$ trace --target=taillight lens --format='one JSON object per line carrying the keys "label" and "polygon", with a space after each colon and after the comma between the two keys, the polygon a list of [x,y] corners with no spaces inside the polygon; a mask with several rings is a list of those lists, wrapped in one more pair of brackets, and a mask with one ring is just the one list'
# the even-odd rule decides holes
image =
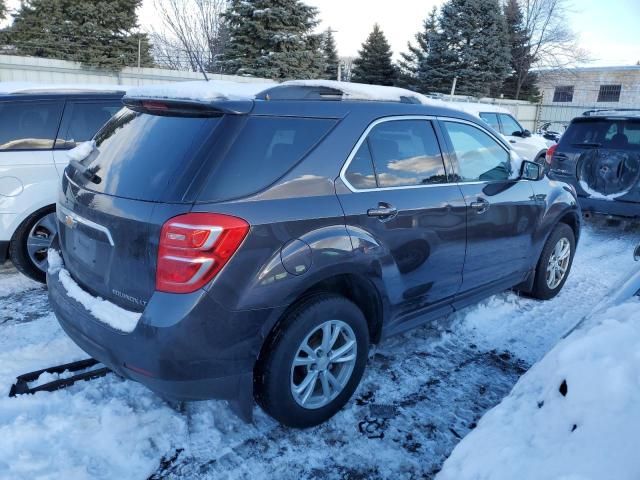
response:
{"label": "taillight lens", "polygon": [[557,143],[548,148],[548,149],[545,156],[545,162],[549,165],[551,165],[552,158],[557,148],[558,144]]}
{"label": "taillight lens", "polygon": [[207,283],[220,271],[237,250],[249,231],[249,224],[243,219],[222,214],[202,213],[190,213],[172,218],[163,225],[160,238],[156,277],[156,290],[173,293],[186,293],[193,292]]}

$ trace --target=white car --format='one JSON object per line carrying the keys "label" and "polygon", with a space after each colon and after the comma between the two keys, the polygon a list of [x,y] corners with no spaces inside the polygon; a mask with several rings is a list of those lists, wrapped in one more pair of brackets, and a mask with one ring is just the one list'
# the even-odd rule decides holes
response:
{"label": "white car", "polygon": [[58,187],[62,173],[69,160],[67,151],[80,143],[91,139],[103,124],[122,107],[121,99],[125,90],[116,88],[109,89],[85,87],[52,87],[16,86],[0,83],[0,263],[10,259],[21,272],[38,281],[45,281],[47,251],[51,240],[56,231],[55,206]]}
{"label": "white car", "polygon": [[450,102],[447,106],[461,110],[483,120],[499,133],[510,143],[512,148],[524,159],[543,164],[547,150],[551,144],[556,142],[550,142],[540,135],[536,134],[532,134],[529,130],[523,128],[507,109],[502,107],[490,104],[459,102]]}

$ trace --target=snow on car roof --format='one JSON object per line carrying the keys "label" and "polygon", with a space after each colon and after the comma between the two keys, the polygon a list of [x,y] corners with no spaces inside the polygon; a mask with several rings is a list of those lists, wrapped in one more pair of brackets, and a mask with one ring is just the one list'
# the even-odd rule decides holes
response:
{"label": "snow on car roof", "polygon": [[0,94],[19,94],[52,93],[62,93],[66,92],[73,93],[108,92],[125,92],[132,87],[126,85],[106,84],[53,84],[30,82],[0,82]]}
{"label": "snow on car roof", "polygon": [[195,81],[179,82],[157,85],[151,85],[133,88],[127,92],[127,97],[132,98],[167,99],[207,102],[223,100],[249,100],[254,99],[256,94],[277,84],[269,82],[236,82],[213,80],[208,81]]}
{"label": "snow on car roof", "polygon": [[443,102],[431,99],[423,95],[413,91],[397,87],[393,87],[346,82],[342,82],[333,80],[294,80],[283,82],[280,86],[300,86],[329,88],[341,92],[344,100],[384,101],[399,102],[406,98],[420,104],[444,106]]}
{"label": "snow on car roof", "polygon": [[618,109],[612,108],[614,109],[595,109],[586,111],[581,114],[585,117],[600,117],[604,116],[609,117],[636,117],[640,116],[640,109],[622,108]]}
{"label": "snow on car roof", "polygon": [[481,113],[487,112],[494,113],[503,113],[510,114],[509,110],[503,107],[494,104],[482,103],[466,102],[454,101],[445,102],[449,108],[450,108],[462,111],[477,116]]}

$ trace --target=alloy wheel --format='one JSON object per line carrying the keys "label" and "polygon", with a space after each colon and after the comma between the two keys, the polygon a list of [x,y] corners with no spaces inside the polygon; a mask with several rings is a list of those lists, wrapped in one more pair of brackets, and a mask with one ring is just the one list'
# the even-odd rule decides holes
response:
{"label": "alloy wheel", "polygon": [[290,385],[292,396],[299,405],[307,409],[318,409],[327,405],[332,401],[343,391],[350,379],[356,363],[357,353],[357,343],[354,331],[347,323],[339,320],[328,320],[315,328],[307,335],[298,348],[291,367],[291,378]]}
{"label": "alloy wheel", "polygon": [[571,244],[567,238],[563,237],[556,244],[549,258],[546,273],[546,280],[548,288],[552,290],[558,287],[564,278],[568,269],[571,256]]}
{"label": "alloy wheel", "polygon": [[26,246],[28,255],[33,264],[41,271],[46,271],[47,265],[47,253],[54,235],[57,231],[55,212],[52,212],[39,219],[32,227],[27,237]]}

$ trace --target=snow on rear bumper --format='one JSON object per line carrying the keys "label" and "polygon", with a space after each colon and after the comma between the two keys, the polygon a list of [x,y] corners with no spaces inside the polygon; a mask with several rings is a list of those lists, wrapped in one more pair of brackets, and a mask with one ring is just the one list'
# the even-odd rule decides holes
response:
{"label": "snow on rear bumper", "polygon": [[63,261],[59,253],[54,249],[50,249],[48,253],[48,276],[57,277],[68,296],[76,301],[84,307],[95,319],[116,330],[125,333],[129,333],[133,331],[139,322],[141,315],[140,313],[128,311],[102,298],[93,296],[80,287],[73,279],[70,274],[64,267]]}

